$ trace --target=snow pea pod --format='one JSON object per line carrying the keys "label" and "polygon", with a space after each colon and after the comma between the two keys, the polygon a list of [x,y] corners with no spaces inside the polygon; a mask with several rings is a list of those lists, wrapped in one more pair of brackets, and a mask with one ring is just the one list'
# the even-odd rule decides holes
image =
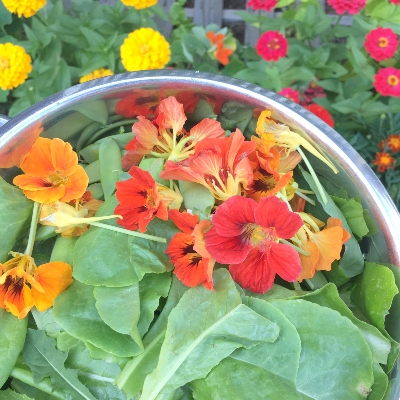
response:
{"label": "snow pea pod", "polygon": [[55,231],[56,230],[56,226],[40,225],[37,229],[35,239],[37,242],[46,240],[57,235]]}
{"label": "snow pea pod", "polygon": [[83,166],[89,178],[89,184],[100,181],[100,165],[99,160],[97,160],[87,165]]}
{"label": "snow pea pod", "polygon": [[88,126],[84,129],[78,140],[76,147],[76,151],[80,151],[83,147],[88,145],[92,143],[94,141],[90,139],[95,133],[99,131],[99,130],[102,126],[101,124],[97,122],[93,122]]}
{"label": "snow pea pod", "polygon": [[103,189],[104,195],[104,199],[106,200],[112,196],[116,188],[116,182],[119,181],[120,171],[122,170],[121,155],[121,151],[117,142],[111,138],[107,138],[100,144],[99,153],[100,175],[100,181]]}

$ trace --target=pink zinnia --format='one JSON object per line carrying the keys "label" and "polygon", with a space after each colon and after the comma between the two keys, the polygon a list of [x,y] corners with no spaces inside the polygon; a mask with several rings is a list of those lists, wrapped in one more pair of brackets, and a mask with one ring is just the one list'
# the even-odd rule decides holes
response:
{"label": "pink zinnia", "polygon": [[264,59],[267,61],[277,61],[281,58],[286,56],[288,49],[288,43],[285,37],[277,31],[268,31],[263,33],[256,44],[255,48],[257,53]]}
{"label": "pink zinnia", "polygon": [[374,78],[374,86],[377,92],[383,96],[387,96],[400,97],[400,70],[393,67],[389,67],[387,68],[383,68],[378,71]]}
{"label": "pink zinnia", "polygon": [[366,50],[370,55],[373,59],[379,62],[393,57],[396,53],[399,42],[396,34],[389,28],[385,28],[379,27],[369,32],[366,36],[366,39],[364,45]]}
{"label": "pink zinnia", "polygon": [[396,5],[400,5],[400,0],[389,0],[392,4]]}
{"label": "pink zinnia", "polygon": [[341,15],[345,13],[346,11],[350,14],[357,14],[365,7],[366,3],[367,0],[328,0],[328,5],[329,5],[334,9],[337,14]]}
{"label": "pink zinnia", "polygon": [[250,0],[247,4],[247,6],[254,9],[255,10],[263,10],[267,12],[271,11],[273,9],[277,6],[278,1],[276,0]]}
{"label": "pink zinnia", "polygon": [[279,94],[284,97],[285,97],[298,104],[300,103],[300,92],[295,90],[292,88],[288,87],[283,89],[279,92],[277,93]]}
{"label": "pink zinnia", "polygon": [[229,270],[234,280],[243,287],[257,293],[264,293],[272,287],[276,273],[286,281],[291,282],[295,281],[302,271],[299,254],[290,245],[278,242],[282,239],[289,239],[293,237],[304,223],[298,214],[290,211],[286,203],[274,196],[261,198],[259,203],[252,199],[239,196],[235,196],[230,198],[218,207],[212,219],[212,228],[205,234],[206,249],[217,262],[224,264],[229,264]]}

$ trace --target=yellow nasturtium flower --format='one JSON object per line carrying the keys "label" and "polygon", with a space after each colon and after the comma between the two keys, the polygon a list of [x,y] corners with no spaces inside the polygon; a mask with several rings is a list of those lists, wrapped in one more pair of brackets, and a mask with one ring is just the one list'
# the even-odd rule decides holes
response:
{"label": "yellow nasturtium flower", "polygon": [[79,81],[81,83],[82,83],[99,78],[100,78],[113,75],[113,72],[109,69],[103,68],[99,68],[101,69],[97,69],[88,74],[81,77]]}
{"label": "yellow nasturtium flower", "polygon": [[140,28],[130,33],[120,48],[121,57],[124,68],[128,71],[130,71],[161,69],[170,61],[171,53],[169,42],[159,32],[149,28]]}
{"label": "yellow nasturtium flower", "polygon": [[0,87],[2,90],[13,89],[24,83],[32,69],[31,60],[32,62],[30,55],[26,53],[25,49],[23,47],[9,43],[0,44]]}
{"label": "yellow nasturtium flower", "polygon": [[18,14],[18,17],[24,16],[24,17],[28,18],[36,14],[37,11],[46,5],[46,0],[2,0],[5,7],[9,12],[13,13]]}
{"label": "yellow nasturtium flower", "polygon": [[132,6],[137,9],[142,9],[150,7],[156,4],[157,4],[157,0],[121,0],[122,3],[126,6]]}

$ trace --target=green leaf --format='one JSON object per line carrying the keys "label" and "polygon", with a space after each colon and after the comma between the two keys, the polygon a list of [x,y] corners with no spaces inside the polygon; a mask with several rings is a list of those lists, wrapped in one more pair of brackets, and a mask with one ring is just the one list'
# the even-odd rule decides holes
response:
{"label": "green leaf", "polygon": [[[344,244],[345,250],[343,256],[339,261],[339,265],[346,275],[350,277],[356,276],[362,272],[364,264],[364,260],[358,243],[354,236],[351,236],[349,240]],[[352,232],[347,222],[339,208],[335,204],[326,191],[327,204],[323,203],[316,185],[310,174],[302,169],[302,174],[312,190],[313,190],[319,202],[327,214],[335,218],[339,218],[342,222],[343,228],[350,232]]]}
{"label": "green leaf", "polygon": [[369,392],[373,382],[372,356],[369,347],[357,327],[347,318],[342,316],[336,311],[302,300],[275,300],[270,303],[278,308],[296,328],[301,340],[302,348],[299,368],[296,380],[298,390],[316,400],[333,400],[364,399]]}
{"label": "green leaf", "polygon": [[95,31],[91,29],[81,26],[80,29],[87,41],[90,47],[96,47],[100,48],[105,45],[106,40],[102,35]]}
{"label": "green leaf", "polygon": [[92,101],[87,101],[79,105],[79,107],[71,108],[96,122],[106,125],[108,117],[108,110],[106,104],[103,100],[90,100]]}
{"label": "green leaf", "polygon": [[126,400],[124,395],[113,383],[120,370],[119,366],[114,363],[101,360],[91,359],[89,350],[82,341],[79,342],[70,347],[68,352],[68,356],[65,363],[65,366],[78,371],[78,378],[89,390],[96,399]]}
{"label": "green leaf", "polygon": [[12,23],[12,14],[7,10],[2,2],[0,2],[0,26],[4,26]]}
{"label": "green leaf", "polygon": [[55,340],[49,337],[42,331],[28,329],[27,337],[22,354],[23,354],[24,363],[29,366],[32,371],[33,377],[35,382],[40,382],[43,378],[47,377],[51,378],[54,389],[65,389],[75,399],[79,399],[96,400],[89,391],[77,378],[77,371],[70,370],[65,368],[64,363],[67,355],[61,352],[55,348]]}
{"label": "green leaf", "polygon": [[256,313],[241,303],[240,295],[228,271],[224,269],[219,269],[213,274],[215,291],[211,291],[201,287],[191,288],[184,294],[181,300],[169,315],[168,324],[157,367],[146,379],[143,388],[142,397],[151,400],[159,396],[167,396],[171,394],[178,388],[188,382],[206,376],[213,367],[239,347],[250,348],[262,342],[274,342],[278,336],[279,330],[277,325]]}
{"label": "green leaf", "polygon": [[297,391],[295,384],[299,363],[301,348],[300,338],[293,324],[275,307],[265,301],[249,297],[245,299],[245,304],[262,316],[274,322],[281,328],[278,339],[272,343],[262,343],[250,349],[239,349],[223,360],[204,378],[191,383],[195,398],[219,400],[232,398],[249,399],[306,399]]}
{"label": "green leaf", "polygon": [[20,319],[4,309],[0,309],[0,352],[1,356],[0,371],[0,388],[6,382],[13,368],[22,349],[23,348],[27,331],[28,322],[28,318]]}
{"label": "green leaf", "polygon": [[374,384],[373,384],[371,393],[368,396],[368,400],[381,400],[383,399],[388,387],[388,377],[379,364],[375,363],[373,364],[374,380]]}
{"label": "green leaf", "polygon": [[76,281],[71,285],[55,299],[53,310],[53,316],[55,321],[69,334],[77,338],[87,342],[119,357],[129,357],[140,353],[141,349],[129,335],[120,334],[109,327],[101,318],[95,306],[96,301],[93,294],[93,287]]}
{"label": "green leaf", "polygon": [[0,235],[1,239],[0,256],[0,262],[6,261],[9,251],[11,251],[17,240],[24,228],[28,228],[33,207],[33,202],[27,199],[19,188],[9,184],[2,178],[0,176]]}
{"label": "green leaf", "polygon": [[35,306],[31,311],[33,317],[35,321],[36,325],[38,329],[46,332],[50,336],[59,334],[62,330],[61,326],[57,324],[54,320],[52,313],[52,307],[43,312],[38,311]]}
{"label": "green leaf", "polygon": [[378,329],[367,323],[356,318],[351,311],[340,297],[335,284],[329,283],[324,287],[309,294],[304,295],[301,299],[309,301],[334,310],[338,312],[343,316],[348,318],[360,331],[362,333],[370,348],[372,353],[373,359],[375,363],[386,364],[388,356],[391,346],[390,341],[381,334]]}
{"label": "green leaf", "polygon": [[[122,233],[110,231],[106,229],[92,226],[88,231],[79,238],[75,246],[73,260],[74,268],[73,277],[86,284],[97,286],[102,285],[112,287],[121,287],[131,285],[140,281],[145,274],[150,272],[161,273],[167,269],[171,269],[168,256],[165,254],[166,244],[158,243],[145,239],[133,237]],[[166,237],[168,241],[178,230],[172,223],[158,220],[151,221],[148,227],[147,233],[162,237]],[[114,195],[101,206],[96,216],[112,215],[117,204],[118,204]],[[105,224],[116,226],[115,221],[107,220]]]}
{"label": "green leaf", "polygon": [[385,331],[385,317],[388,313],[394,297],[399,291],[395,283],[393,272],[386,266],[370,262],[366,262],[364,272],[357,280],[351,292],[351,300],[360,310],[369,321],[381,331]]}
{"label": "green leaf", "polygon": [[179,181],[179,188],[183,198],[184,205],[187,210],[192,210],[196,209],[199,210],[204,211],[208,208],[212,208],[215,202],[215,198],[208,189],[204,186],[194,182],[183,181]]}
{"label": "green leaf", "polygon": [[27,396],[26,395],[15,392],[14,391],[10,389],[6,389],[5,391],[0,391],[0,400],[28,400],[32,398]]}
{"label": "green leaf", "polygon": [[163,185],[168,187],[169,186],[169,182],[170,181],[161,179],[159,175],[163,171],[164,167],[164,162],[166,161],[161,158],[153,158],[149,157],[151,158],[143,158],[139,164],[139,167],[144,170],[149,172],[153,179],[157,182]]}
{"label": "green leaf", "polygon": [[130,335],[138,345],[142,347],[141,339],[136,326],[140,316],[140,308],[139,287],[137,283],[132,285],[124,287],[113,288],[101,286],[95,287],[93,293],[96,300],[96,308],[104,322],[114,330],[122,334]]}
{"label": "green leaf", "polygon": [[153,325],[148,333],[143,340],[145,348],[143,352],[128,362],[119,375],[116,380],[117,386],[129,397],[136,396],[142,389],[146,376],[154,370],[157,365],[160,351],[165,335],[167,324],[167,320],[171,311],[174,309],[184,294],[189,288],[185,286],[174,276],[168,296],[164,307],[160,315]]}

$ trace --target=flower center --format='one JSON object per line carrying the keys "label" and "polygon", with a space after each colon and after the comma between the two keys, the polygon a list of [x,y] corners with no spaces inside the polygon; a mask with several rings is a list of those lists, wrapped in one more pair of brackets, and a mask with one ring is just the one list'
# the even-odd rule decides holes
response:
{"label": "flower center", "polygon": [[149,46],[145,43],[143,43],[140,47],[139,51],[140,51],[141,54],[144,54],[148,52],[149,50]]}
{"label": "flower center", "polygon": [[8,58],[4,58],[0,57],[0,69],[6,69],[10,67],[10,60]]}
{"label": "flower center", "polygon": [[384,48],[388,46],[389,42],[387,38],[385,37],[380,37],[378,40],[378,45],[379,47]]}
{"label": "flower center", "polygon": [[268,42],[267,47],[272,50],[278,50],[280,47],[279,40],[277,38],[273,38],[275,39],[272,39]]}
{"label": "flower center", "polygon": [[51,186],[56,187],[61,186],[59,185],[65,184],[65,181],[69,179],[62,176],[62,175],[56,172],[56,173],[50,175],[49,177],[50,183],[51,181]]}
{"label": "flower center", "polygon": [[399,79],[398,77],[394,75],[390,75],[387,79],[387,83],[391,86],[397,86],[399,83]]}
{"label": "flower center", "polygon": [[267,241],[273,241],[277,242],[278,240],[277,236],[276,235],[275,228],[271,227],[266,229],[259,226],[255,224],[250,224],[249,228],[251,229],[251,233],[250,240],[253,246],[257,247],[261,244]]}

